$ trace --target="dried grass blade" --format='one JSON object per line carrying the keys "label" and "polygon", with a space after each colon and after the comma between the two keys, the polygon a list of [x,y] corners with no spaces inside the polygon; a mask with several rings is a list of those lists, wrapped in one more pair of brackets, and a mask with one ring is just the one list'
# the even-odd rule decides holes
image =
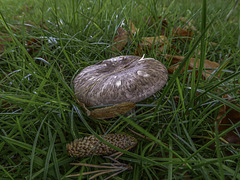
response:
{"label": "dried grass blade", "polygon": [[103,172],[99,172],[101,173],[96,174],[89,179],[90,180],[95,178],[99,176],[107,173],[119,171],[119,169],[113,169],[111,170],[106,170]]}
{"label": "dried grass blade", "polygon": [[111,168],[113,167],[106,166],[96,165],[92,164],[78,163],[70,163],[71,165],[84,166],[89,167],[102,168]]}
{"label": "dried grass blade", "polygon": [[87,175],[99,173],[103,173],[103,175],[106,171],[106,174],[108,170],[97,170],[95,171],[85,172],[81,174],[80,173],[76,174],[74,174],[66,176],[67,177],[74,177],[82,175],[82,176]]}
{"label": "dried grass blade", "polygon": [[128,168],[124,169],[111,175],[104,179],[105,180],[107,180],[125,171],[126,170],[128,170],[126,169]]}

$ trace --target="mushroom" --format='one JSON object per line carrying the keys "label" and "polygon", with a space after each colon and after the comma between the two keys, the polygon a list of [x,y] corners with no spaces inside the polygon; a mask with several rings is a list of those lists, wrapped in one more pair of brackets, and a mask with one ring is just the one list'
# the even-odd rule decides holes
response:
{"label": "mushroom", "polygon": [[76,96],[79,100],[87,106],[99,106],[116,104],[125,103],[136,103],[145,99],[149,97],[158,91],[166,84],[168,77],[168,72],[165,66],[160,62],[152,58],[147,58],[136,56],[119,56],[105,60],[104,60],[94,65],[89,66],[83,69],[75,78],[73,82]]}

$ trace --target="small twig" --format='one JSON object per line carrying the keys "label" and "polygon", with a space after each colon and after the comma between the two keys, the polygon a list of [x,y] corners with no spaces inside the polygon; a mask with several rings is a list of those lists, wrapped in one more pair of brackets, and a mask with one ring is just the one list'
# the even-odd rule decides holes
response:
{"label": "small twig", "polygon": [[82,175],[88,175],[95,174],[89,179],[93,179],[101,175],[108,173],[117,172],[113,174],[106,178],[105,179],[105,180],[110,179],[110,178],[115,176],[127,170],[132,170],[132,166],[126,165],[128,164],[121,163],[117,160],[116,159],[109,156],[105,156],[105,158],[107,158],[111,160],[116,163],[103,163],[100,165],[89,164],[83,163],[69,163],[72,165],[82,166],[89,167],[100,168],[104,168],[100,170],[98,170],[87,172],[81,173],[69,175],[65,177],[74,177]]}
{"label": "small twig", "polygon": [[71,165],[82,166],[90,167],[101,168],[109,168],[110,169],[114,167],[112,167],[104,166],[91,164],[79,163],[70,163]]}
{"label": "small twig", "polygon": [[134,131],[128,127],[126,128],[131,131],[131,132],[144,139],[146,139],[150,141],[154,141],[153,140],[143,135],[141,135],[141,134]]}
{"label": "small twig", "polygon": [[101,172],[104,172],[108,170],[98,170],[94,171],[86,172],[79,174],[81,173],[69,175],[65,177],[74,177],[82,175],[84,176],[85,175],[89,175]]}
{"label": "small twig", "polygon": [[90,180],[95,178],[101,175],[112,172],[119,171],[119,169],[111,169],[113,170],[108,170],[107,172],[106,170],[103,172],[99,172],[101,173],[96,174],[90,178],[88,179]]}
{"label": "small twig", "polygon": [[107,180],[125,171],[126,170],[128,169],[124,169],[120,171],[115,173],[104,179],[105,180]]}
{"label": "small twig", "polygon": [[[114,160],[117,160],[121,156],[124,154],[122,152],[117,152],[109,156],[105,156],[108,157],[110,159],[111,156],[112,158],[114,157]],[[129,149],[133,148],[135,145],[131,146],[124,150],[128,151]],[[113,159],[111,159],[112,161]],[[115,156],[115,157],[114,156]]]}
{"label": "small twig", "polygon": [[102,124],[100,122],[99,125],[104,135],[105,133],[106,135],[106,132],[102,126]]}
{"label": "small twig", "polygon": [[[117,159],[113,158],[110,156],[104,156],[104,158],[107,158],[111,160],[116,163],[120,163]],[[118,153],[119,153],[119,152],[118,151]],[[115,152],[115,154],[116,154],[116,153]]]}

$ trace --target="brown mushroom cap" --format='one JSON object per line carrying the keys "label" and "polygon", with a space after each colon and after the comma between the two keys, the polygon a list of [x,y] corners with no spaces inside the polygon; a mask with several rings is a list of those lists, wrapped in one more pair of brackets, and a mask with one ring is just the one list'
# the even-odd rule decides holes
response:
{"label": "brown mushroom cap", "polygon": [[96,106],[103,105],[116,104],[128,102],[136,103],[145,99],[152,95],[162,88],[166,84],[168,77],[168,73],[166,67],[160,62],[152,58],[143,58],[136,56],[119,56],[117,57],[111,58],[100,62],[94,65],[89,66],[83,69],[75,78],[73,82],[74,84],[74,89],[77,97],[80,101],[88,106]]}

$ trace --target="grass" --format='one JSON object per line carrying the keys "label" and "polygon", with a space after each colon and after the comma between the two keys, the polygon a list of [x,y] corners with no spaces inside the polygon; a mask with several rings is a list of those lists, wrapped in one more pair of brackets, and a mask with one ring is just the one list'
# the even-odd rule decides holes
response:
{"label": "grass", "polygon": [[[68,157],[65,147],[66,143],[78,138],[93,134],[102,140],[99,135],[104,134],[102,128],[110,133],[125,133],[135,136],[139,142],[135,148],[129,151],[123,151],[124,155],[120,157],[120,161],[132,166],[133,170],[117,175],[112,179],[182,179],[190,177],[192,179],[240,179],[240,156],[239,145],[226,143],[224,135],[240,126],[240,121],[223,131],[218,131],[216,120],[220,107],[224,104],[240,112],[239,101],[240,62],[239,52],[240,10],[239,6],[233,11],[227,20],[225,19],[229,12],[233,9],[235,2],[218,0],[209,2],[184,0],[180,1],[158,1],[154,0],[122,1],[103,0],[81,1],[47,0],[43,1],[1,1],[1,32],[6,32],[13,41],[7,41],[4,52],[0,56],[1,61],[0,100],[1,104],[0,119],[0,176],[4,179],[67,179],[67,175],[77,173],[81,171],[91,171],[95,168],[70,166],[70,162],[79,162],[91,164],[98,164],[108,161],[102,157],[72,158]],[[176,26],[185,26],[179,20],[180,16],[193,20],[193,24],[201,33],[194,35],[190,42],[177,41],[175,45],[182,51],[180,53],[172,51],[172,54],[186,57],[179,66],[183,67],[197,50],[202,51],[199,56],[201,62],[198,74],[202,72],[205,58],[220,64],[220,79],[212,78],[205,80],[196,75],[196,69],[181,72],[180,69],[169,75],[168,83],[160,92],[137,105],[137,114],[134,119],[122,117],[105,120],[98,120],[88,117],[72,98],[74,95],[72,81],[77,72],[87,66],[111,57],[112,40],[117,33],[117,28],[122,24],[123,20],[131,19],[139,29],[132,43],[127,46],[122,52],[114,52],[116,56],[122,54],[134,54],[136,42],[143,36],[158,36],[160,29],[156,30],[146,25],[146,18],[150,16],[156,17],[161,16],[167,18],[170,31]],[[153,57],[164,63],[169,69],[170,63],[153,50],[146,57]],[[231,96],[237,103],[233,103],[222,97],[227,94]],[[129,131],[127,127],[149,139],[142,138]],[[37,38],[39,42],[25,44],[32,38]],[[210,45],[209,42],[217,42],[216,46]],[[27,21],[28,26],[21,26]],[[12,25],[18,30],[12,30]]]}

